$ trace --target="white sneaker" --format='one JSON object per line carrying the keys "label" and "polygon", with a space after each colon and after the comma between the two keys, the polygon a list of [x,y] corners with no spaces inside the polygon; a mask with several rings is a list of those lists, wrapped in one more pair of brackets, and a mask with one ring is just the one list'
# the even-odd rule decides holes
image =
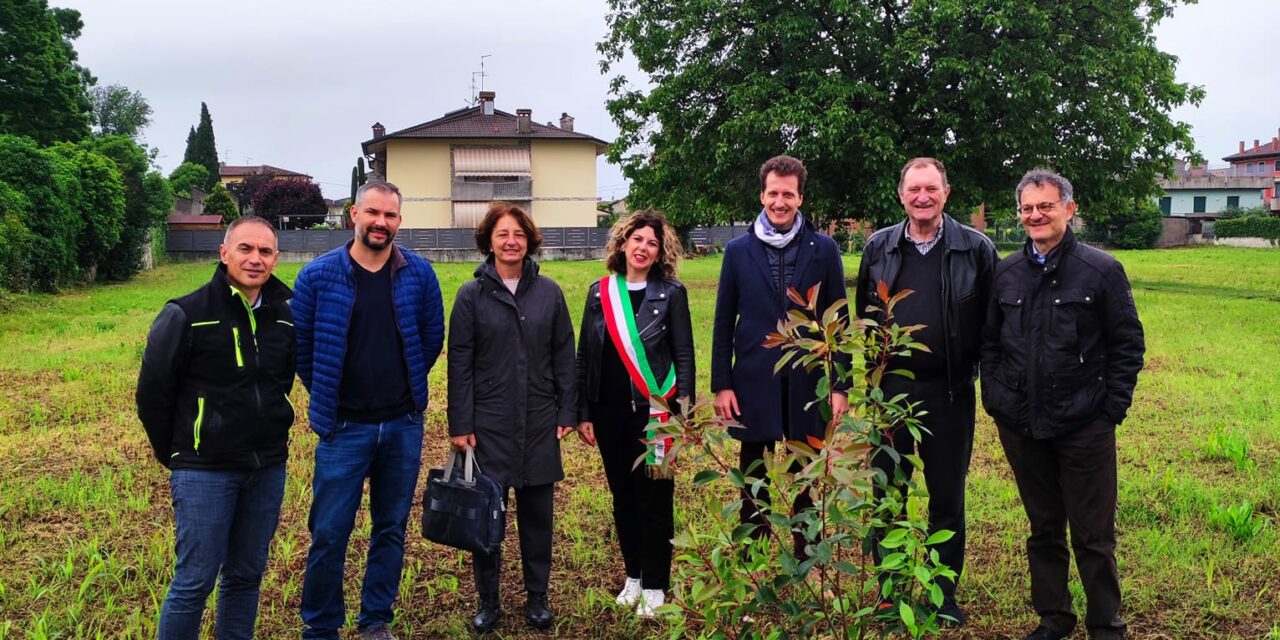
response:
{"label": "white sneaker", "polygon": [[640,597],[636,611],[637,615],[642,618],[653,618],[657,609],[663,605],[665,601],[665,595],[663,590],[657,589],[644,589]]}
{"label": "white sneaker", "polygon": [[641,579],[628,577],[622,590],[620,591],[615,600],[618,605],[628,607],[633,606],[640,600],[642,590]]}

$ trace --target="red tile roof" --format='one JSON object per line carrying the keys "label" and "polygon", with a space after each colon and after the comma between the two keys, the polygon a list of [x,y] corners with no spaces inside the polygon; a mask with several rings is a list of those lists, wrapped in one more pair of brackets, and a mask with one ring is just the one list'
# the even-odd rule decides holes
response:
{"label": "red tile roof", "polygon": [[222,220],[221,216],[217,215],[171,214],[166,219],[167,224],[220,224]]}
{"label": "red tile roof", "polygon": [[269,165],[226,165],[224,164],[219,166],[219,177],[240,177],[259,174],[270,174],[280,176],[290,176],[312,178],[309,175],[280,168]]}
{"label": "red tile roof", "polygon": [[362,146],[367,155],[372,145],[381,148],[381,142],[392,139],[472,139],[495,138],[580,140],[593,142],[597,145],[598,153],[603,153],[607,142],[583,133],[566,131],[557,127],[531,122],[531,133],[517,133],[515,115],[497,109],[492,116],[484,116],[481,105],[451,112],[440,118],[377,137],[364,142]]}

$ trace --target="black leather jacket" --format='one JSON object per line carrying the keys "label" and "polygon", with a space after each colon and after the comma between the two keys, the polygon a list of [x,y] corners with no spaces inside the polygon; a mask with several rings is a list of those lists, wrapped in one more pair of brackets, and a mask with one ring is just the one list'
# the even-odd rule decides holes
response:
{"label": "black leather jacket", "polygon": [[[686,404],[693,401],[696,379],[694,346],[687,291],[678,280],[650,278],[647,285],[645,298],[637,310],[638,328],[650,365],[655,372],[665,371],[674,364],[676,379],[676,397]],[[598,280],[589,287],[582,319],[577,356],[578,405],[580,421],[592,421],[590,403],[599,399],[600,374],[604,343],[610,339],[605,323],[600,295],[600,284]],[[648,407],[648,400],[631,384],[632,397],[637,410]]]}
{"label": "black leather jacket", "polygon": [[1065,434],[1102,419],[1116,425],[1122,422],[1131,403],[1138,372],[1143,367],[1144,335],[1123,266],[1107,253],[1077,242],[1070,229],[1042,266],[1032,254],[1029,246],[1001,261],[997,267],[982,345],[983,403],[988,413],[1002,426],[1023,431],[1038,439]]}
{"label": "black leather jacket", "polygon": [[[978,372],[982,328],[985,320],[991,279],[998,256],[991,240],[977,230],[961,224],[948,215],[943,215],[943,236],[940,241],[943,249],[942,276],[943,295],[947,302],[942,316],[949,387],[954,391],[961,385],[972,384]],[[869,238],[864,248],[856,285],[855,310],[859,317],[868,317],[867,307],[874,305],[878,310],[880,303],[876,289],[880,281],[886,281],[892,290],[902,262],[900,251],[907,221],[879,230]],[[882,313],[875,313],[869,317],[882,320]]]}

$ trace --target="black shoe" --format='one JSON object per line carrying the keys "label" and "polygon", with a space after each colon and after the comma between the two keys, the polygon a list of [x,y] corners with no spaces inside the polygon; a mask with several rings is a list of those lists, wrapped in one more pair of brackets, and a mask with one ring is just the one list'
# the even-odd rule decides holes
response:
{"label": "black shoe", "polygon": [[1039,625],[1036,629],[1022,639],[1025,640],[1065,640],[1070,637],[1070,633],[1065,634],[1051,629],[1043,625]]}
{"label": "black shoe", "polygon": [[495,592],[488,594],[480,594],[477,611],[472,621],[472,626],[477,633],[485,633],[491,631],[497,627],[503,612],[500,606],[499,594]]}
{"label": "black shoe", "polygon": [[527,600],[525,608],[525,619],[528,626],[536,629],[543,630],[551,628],[554,618],[552,611],[548,607],[547,598],[545,592],[528,592]]}
{"label": "black shoe", "polygon": [[945,598],[943,604],[938,610],[939,616],[946,616],[951,619],[939,617],[939,625],[944,628],[960,628],[965,626],[966,622],[965,614],[953,598]]}

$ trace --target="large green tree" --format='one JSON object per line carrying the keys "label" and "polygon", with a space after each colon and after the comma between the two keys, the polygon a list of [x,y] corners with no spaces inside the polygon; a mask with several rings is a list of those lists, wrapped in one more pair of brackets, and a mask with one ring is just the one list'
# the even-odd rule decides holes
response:
{"label": "large green tree", "polygon": [[0,191],[16,191],[24,197],[20,200],[10,197],[7,207],[30,233],[22,235],[28,244],[22,252],[32,263],[29,285],[38,290],[53,291],[74,281],[80,273],[77,261],[77,245],[86,221],[78,209],[82,196],[77,168],[74,162],[62,156],[38,147],[30,138],[0,134]]}
{"label": "large green tree", "polygon": [[184,153],[184,162],[191,162],[204,166],[209,174],[199,186],[208,193],[219,179],[219,165],[213,128],[212,120],[206,104],[202,101],[199,122],[188,136],[186,149]]}
{"label": "large green tree", "polygon": [[176,168],[169,176],[170,186],[176,196],[190,197],[193,186],[203,189],[203,185],[208,182],[208,170],[202,165],[190,162],[185,162]]}
{"label": "large green tree", "polygon": [[621,74],[613,77],[608,108],[621,133],[608,152],[631,181],[630,206],[663,208],[680,226],[748,219],[759,209],[757,167],[772,154],[789,153],[805,160],[811,174],[803,209],[820,219],[853,217],[882,225],[903,215],[895,194],[899,168],[910,156],[933,155],[946,163],[953,190],[947,209],[964,217],[980,202],[1005,207],[1022,172],[1037,166],[1051,166],[1072,179],[1086,220],[1090,210],[1131,209],[1157,191],[1156,176],[1170,170],[1173,158],[1193,151],[1188,125],[1169,118],[1171,108],[1201,100],[1202,89],[1174,81],[1176,58],[1157,49],[1151,30],[1180,0],[907,0],[677,1],[610,0],[609,32],[598,46],[606,74],[629,55],[646,76],[635,83]]}
{"label": "large green tree", "polygon": [[66,9],[51,9],[45,0],[0,0],[0,133],[25,136],[45,145],[60,141],[77,141],[88,135],[91,109],[85,88],[94,81],[86,70],[77,64],[77,55],[71,42],[79,36],[83,25],[78,11]]}
{"label": "large green tree", "polygon": [[138,141],[142,130],[151,124],[152,109],[142,94],[118,83],[106,86],[97,86],[90,89],[90,96],[93,108],[93,121],[95,132],[101,135],[122,135]]}

